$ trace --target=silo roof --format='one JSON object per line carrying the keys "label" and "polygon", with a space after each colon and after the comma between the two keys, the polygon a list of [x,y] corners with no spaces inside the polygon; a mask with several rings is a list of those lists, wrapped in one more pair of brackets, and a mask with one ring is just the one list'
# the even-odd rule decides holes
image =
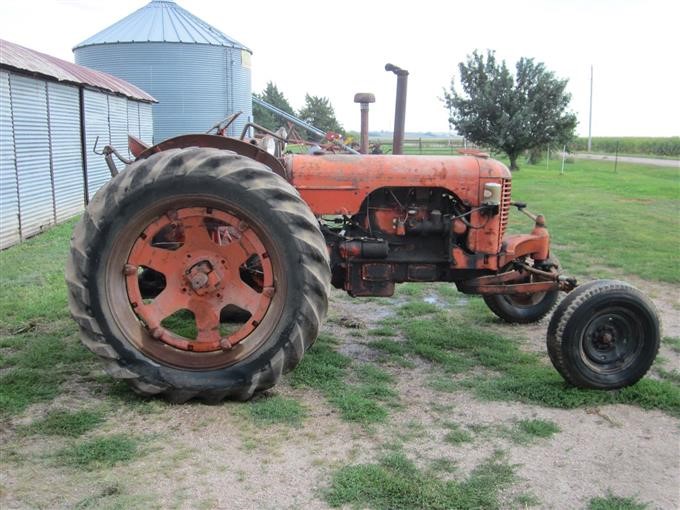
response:
{"label": "silo roof", "polygon": [[106,73],[94,70],[0,39],[0,67],[35,75],[44,79],[50,79],[55,81],[79,85],[102,90],[134,99],[149,102],[157,102],[155,98],[139,88],[121,79]]}
{"label": "silo roof", "polygon": [[226,35],[219,30],[184,9],[171,0],[153,0],[148,4],[75,46],[74,50],[83,47],[92,45],[137,42],[159,42],[204,44],[240,48],[251,52],[247,47]]}

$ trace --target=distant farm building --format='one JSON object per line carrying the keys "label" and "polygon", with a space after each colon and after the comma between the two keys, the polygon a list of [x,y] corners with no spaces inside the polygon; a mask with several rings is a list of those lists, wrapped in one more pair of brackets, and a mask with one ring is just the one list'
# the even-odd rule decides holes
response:
{"label": "distant farm building", "polygon": [[71,63],[0,39],[0,250],[13,245],[79,213],[99,188],[110,179],[110,173],[102,156],[93,152],[96,139],[100,148],[111,143],[122,152],[127,153],[127,133],[132,134],[147,142],[152,140],[152,104],[156,100],[144,91],[118,78]]}
{"label": "distant farm building", "polygon": [[204,132],[219,121],[238,111],[244,112],[229,129],[228,135],[240,135],[245,124],[252,119],[251,78],[251,50],[169,0],[155,0],[75,46],[74,51],[76,63],[114,75],[134,84],[153,95],[159,101],[154,107],[154,143],[170,137],[191,132]]}

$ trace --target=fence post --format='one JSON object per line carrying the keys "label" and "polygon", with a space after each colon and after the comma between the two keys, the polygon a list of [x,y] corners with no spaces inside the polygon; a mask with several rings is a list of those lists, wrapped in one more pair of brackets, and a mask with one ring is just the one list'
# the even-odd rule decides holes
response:
{"label": "fence post", "polygon": [[617,140],[615,150],[615,161],[614,172],[617,173],[618,156],[619,146],[619,140]]}

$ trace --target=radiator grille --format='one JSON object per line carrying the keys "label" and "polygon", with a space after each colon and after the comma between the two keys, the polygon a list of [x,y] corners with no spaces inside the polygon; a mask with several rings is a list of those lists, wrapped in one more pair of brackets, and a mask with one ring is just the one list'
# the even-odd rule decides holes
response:
{"label": "radiator grille", "polygon": [[505,179],[503,182],[501,205],[500,232],[501,238],[505,234],[508,222],[509,216],[511,197],[511,180]]}

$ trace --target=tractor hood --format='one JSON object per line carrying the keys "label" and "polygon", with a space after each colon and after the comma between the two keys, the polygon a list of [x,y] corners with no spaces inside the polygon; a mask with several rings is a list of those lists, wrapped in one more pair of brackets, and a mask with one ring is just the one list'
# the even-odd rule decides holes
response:
{"label": "tractor hood", "polygon": [[394,155],[288,155],[284,161],[291,184],[297,189],[316,215],[331,214],[351,215],[357,213],[367,195],[378,189],[389,187],[407,187],[446,188],[471,207],[479,205],[482,199],[480,182],[511,180],[511,173],[505,165],[493,159],[468,156],[455,157]]}

